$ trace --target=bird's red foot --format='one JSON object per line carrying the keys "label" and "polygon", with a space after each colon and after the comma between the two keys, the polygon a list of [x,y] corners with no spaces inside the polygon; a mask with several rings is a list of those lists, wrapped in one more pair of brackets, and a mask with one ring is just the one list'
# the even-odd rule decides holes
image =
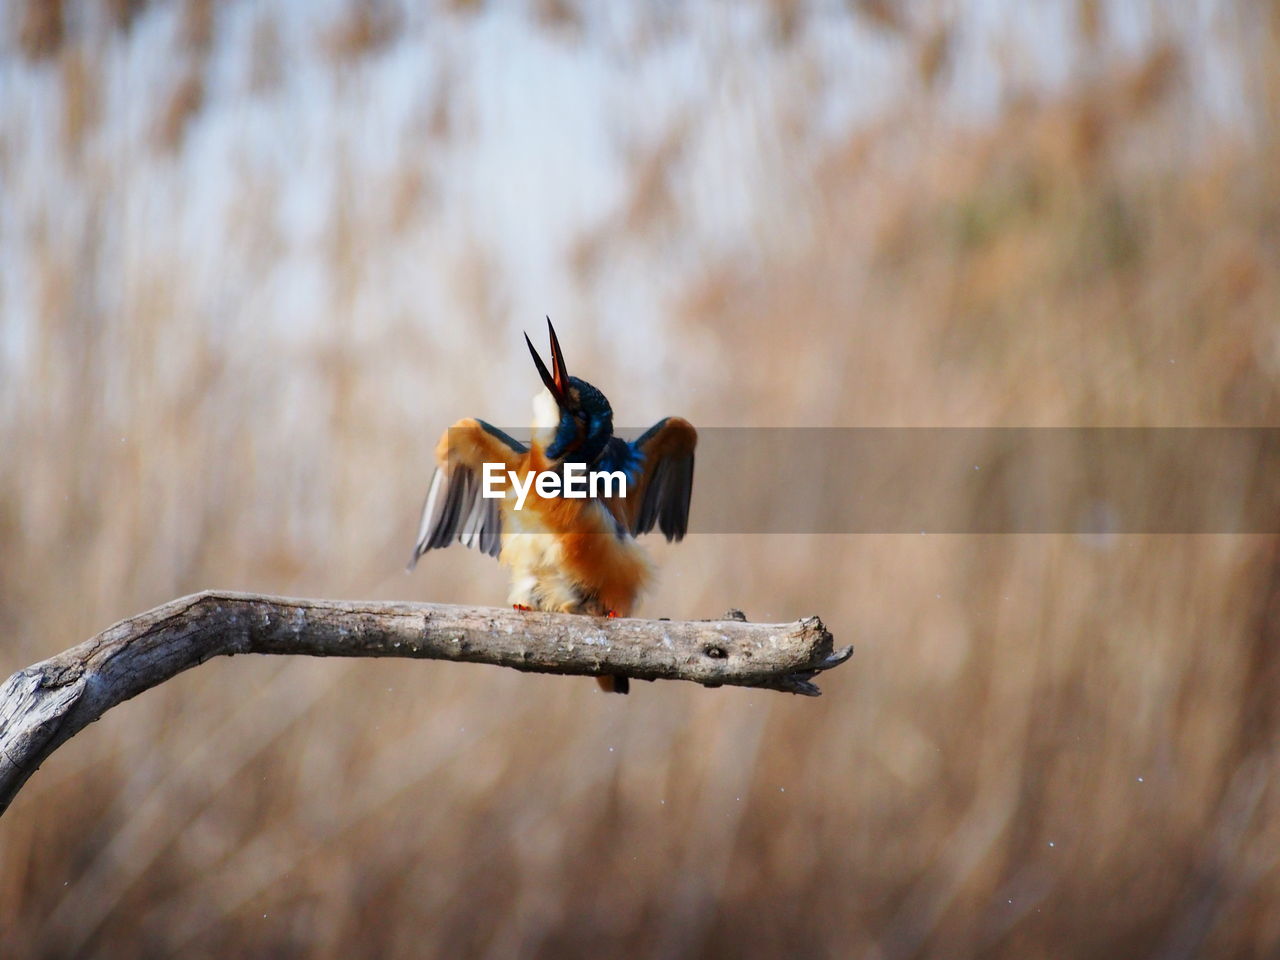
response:
{"label": "bird's red foot", "polygon": [[618,618],[618,613],[614,610],[609,610],[606,614],[606,618]]}
{"label": "bird's red foot", "polygon": [[520,611],[532,611],[533,608],[530,606],[522,604],[513,604],[513,609]]}

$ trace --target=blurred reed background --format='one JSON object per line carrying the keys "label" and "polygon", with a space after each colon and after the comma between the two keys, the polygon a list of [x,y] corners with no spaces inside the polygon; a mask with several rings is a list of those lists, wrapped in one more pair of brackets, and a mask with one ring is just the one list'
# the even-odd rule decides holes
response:
{"label": "blurred reed background", "polygon": [[[555,318],[572,369],[606,390],[625,426],[678,412],[702,426],[1277,425],[1280,409],[1280,7],[1258,2],[808,2],[596,5],[574,0],[409,3],[11,0],[0,23],[0,643],[6,675],[147,607],[208,586],[302,595],[503,603],[506,583],[496,563],[457,547],[402,574],[438,433],[463,414],[522,425],[537,381],[519,335]],[[1274,537],[706,536],[655,548],[662,575],[641,613],[697,619],[740,605],[757,621],[819,613],[856,654],[812,700],[679,684],[641,684],[629,698],[600,696],[591,682],[448,663],[245,658],[209,663],[108,714],[45,764],[0,824],[0,953],[7,957],[752,955],[904,957],[1263,956],[1280,949],[1279,565]]]}

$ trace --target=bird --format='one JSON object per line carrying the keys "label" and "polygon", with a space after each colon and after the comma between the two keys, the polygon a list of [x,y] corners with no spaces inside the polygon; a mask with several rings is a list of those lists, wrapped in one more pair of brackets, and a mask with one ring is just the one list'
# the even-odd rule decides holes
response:
{"label": "bird", "polygon": [[[426,552],[459,543],[495,557],[510,570],[509,602],[518,610],[535,610],[607,617],[629,617],[653,575],[651,560],[635,538],[657,527],[669,542],[683,540],[688,528],[697,432],[688,419],[666,416],[630,442],[614,435],[612,405],[597,387],[569,373],[555,330],[548,316],[551,368],[547,367],[526,332],[525,340],[543,385],[534,398],[533,430],[528,446],[484,420],[464,417],[444,432],[435,450],[437,465],[426,495],[409,571]],[[561,478],[584,471],[625,476],[625,483],[599,484],[584,497],[542,496],[534,477],[547,471]],[[626,676],[598,676],[597,681],[605,691],[626,694],[630,688]],[[490,492],[502,491],[501,498],[483,496],[486,482],[492,481]],[[521,505],[517,487],[528,492]]]}

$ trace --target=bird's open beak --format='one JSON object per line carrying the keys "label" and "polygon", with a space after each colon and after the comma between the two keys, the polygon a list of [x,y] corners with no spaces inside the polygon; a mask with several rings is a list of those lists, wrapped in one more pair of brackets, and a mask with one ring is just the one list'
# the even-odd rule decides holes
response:
{"label": "bird's open beak", "polygon": [[560,346],[554,329],[548,316],[547,320],[549,329],[552,364],[552,370],[549,371],[537,352],[527,334],[525,334],[526,342],[539,373],[545,385],[559,406],[564,407],[567,400],[568,376]]}

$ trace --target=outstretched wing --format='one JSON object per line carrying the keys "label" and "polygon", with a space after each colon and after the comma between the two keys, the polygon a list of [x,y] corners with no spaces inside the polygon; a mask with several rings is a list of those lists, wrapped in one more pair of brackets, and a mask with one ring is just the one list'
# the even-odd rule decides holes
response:
{"label": "outstretched wing", "polygon": [[681,540],[687,531],[694,469],[694,451],[697,439],[696,429],[681,417],[668,417],[658,422],[629,446],[641,457],[639,474],[627,495],[624,507],[628,524],[633,535],[650,532],[656,524],[668,541]]}
{"label": "outstretched wing", "polygon": [[500,500],[481,496],[483,464],[487,462],[503,464],[503,469],[512,469],[528,448],[504,432],[481,420],[463,419],[445,432],[437,446],[437,465],[424,505],[417,538],[408,569],[412,569],[427,550],[448,547],[455,540],[496,558],[501,548],[501,521]]}

